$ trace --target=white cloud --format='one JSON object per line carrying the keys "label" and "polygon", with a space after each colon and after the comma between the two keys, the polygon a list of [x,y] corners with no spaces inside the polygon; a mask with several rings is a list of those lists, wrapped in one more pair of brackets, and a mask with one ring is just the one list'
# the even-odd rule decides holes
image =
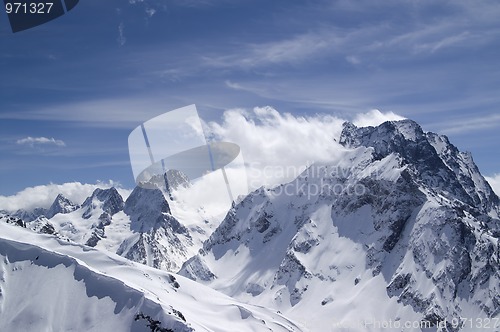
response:
{"label": "white cloud", "polygon": [[51,205],[58,194],[62,194],[77,204],[81,204],[87,197],[91,195],[94,190],[98,188],[109,188],[113,186],[117,188],[117,189],[124,199],[126,199],[130,193],[130,191],[122,188],[119,184],[112,181],[107,182],[99,182],[95,184],[83,184],[79,182],[75,182],[60,184],[51,184],[32,187],[27,188],[11,196],[0,196],[0,210],[5,210],[9,212],[13,212],[19,209],[31,210],[37,207],[47,208]]}
{"label": "white cloud", "polygon": [[488,182],[496,194],[500,197],[500,174],[496,174],[492,177],[485,177]]}
{"label": "white cloud", "polygon": [[[315,162],[337,162],[345,150],[341,145],[337,143],[342,130],[342,125],[346,120],[330,115],[318,114],[311,116],[297,116],[287,113],[283,114],[270,107],[261,107],[250,111],[239,109],[230,110],[225,112],[222,124],[210,123],[208,125],[212,133],[219,139],[235,143],[239,145],[246,164],[251,189],[263,185],[275,185],[293,180],[309,165]],[[357,125],[376,125],[388,120],[404,119],[391,112],[385,114],[378,111],[371,112],[357,116]]]}
{"label": "white cloud", "polygon": [[353,122],[356,126],[360,127],[373,126],[377,126],[387,121],[396,121],[406,119],[392,112],[383,113],[378,110],[374,109],[367,113],[359,114],[354,118]]}
{"label": "white cloud", "polygon": [[17,140],[15,144],[22,145],[28,145],[34,147],[32,146],[39,145],[54,145],[59,146],[61,147],[66,146],[65,142],[61,140],[57,140],[53,138],[39,137],[30,137],[30,136],[25,138]]}
{"label": "white cloud", "polygon": [[[346,149],[337,142],[346,120],[336,116],[321,114],[303,116],[281,113],[270,107],[257,107],[252,110],[238,109],[227,110],[224,114],[222,123],[204,123],[205,133],[217,140],[239,144],[241,152],[237,158],[224,167],[233,198],[237,200],[243,195],[262,186],[271,187],[292,181],[310,165],[316,162],[334,165],[342,161]],[[174,206],[176,214],[180,208],[184,214],[188,211],[203,211],[208,216],[215,217],[226,211],[230,203],[228,193],[221,169],[197,179],[190,188],[182,188],[173,194],[176,198]],[[373,111],[358,117],[371,124],[379,122],[383,119],[397,119],[394,113],[384,114],[378,111]]]}
{"label": "white cloud", "polygon": [[[189,211],[196,211],[201,212],[209,216],[218,216],[224,217],[231,205],[229,193],[221,170],[217,170],[202,177],[192,183],[192,186],[185,188],[180,188],[174,192],[175,202],[172,206],[174,213],[178,213],[179,207],[183,213]],[[238,200],[239,195],[246,195],[249,191],[248,185],[244,180],[247,173],[242,165],[243,161],[240,155],[237,159],[224,168],[228,179],[228,183],[233,199]],[[203,209],[199,209],[202,205]]]}
{"label": "white cloud", "polygon": [[[239,156],[225,167],[231,192],[234,199],[264,185],[270,187],[293,180],[309,165],[317,161],[323,162],[336,160],[345,149],[336,142],[342,130],[343,119],[328,115],[318,115],[303,117],[290,114],[282,114],[270,107],[264,107],[251,110],[238,109],[228,110],[224,114],[222,123],[211,122],[204,125],[206,133],[217,140],[235,143],[240,146],[241,152]],[[201,206],[208,215],[216,215],[228,209],[230,202],[222,172],[219,170],[197,179],[191,187],[176,191],[176,203],[182,202],[184,210],[196,210]]]}

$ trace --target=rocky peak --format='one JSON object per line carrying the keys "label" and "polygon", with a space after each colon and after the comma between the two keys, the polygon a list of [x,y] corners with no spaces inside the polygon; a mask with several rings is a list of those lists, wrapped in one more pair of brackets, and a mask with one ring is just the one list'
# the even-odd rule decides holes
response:
{"label": "rocky peak", "polygon": [[191,184],[189,178],[183,172],[173,169],[169,169],[166,173],[162,174],[155,174],[147,181],[140,182],[138,185],[139,186],[146,189],[159,189],[167,195],[169,196],[170,200],[174,200],[172,193],[176,190],[183,187],[189,187]]}
{"label": "rocky peak", "polygon": [[164,196],[163,192],[159,189],[147,189],[137,186],[132,192],[124,204],[124,212],[131,217],[131,228],[140,231],[146,231],[147,229],[156,228],[164,221],[164,214],[170,214],[170,207]]}
{"label": "rocky peak", "polygon": [[152,189],[147,189],[137,186],[126,201],[123,210],[130,218],[130,230],[134,233],[139,233],[133,235],[123,242],[116,253],[134,261],[158,268],[175,271],[179,268],[181,263],[187,259],[187,247],[192,245],[191,237],[187,228],[171,215],[169,205],[162,191],[158,188]]}
{"label": "rocky peak", "polygon": [[454,145],[450,143],[448,137],[429,132],[426,135],[428,141],[435,149],[440,158],[450,170],[452,170],[457,177],[463,184],[464,188],[473,200],[475,205],[481,206],[484,210],[488,211],[500,205],[499,199],[489,184],[480,173],[478,168],[474,161],[471,153],[467,151],[463,152],[459,151]]}
{"label": "rocky peak", "polygon": [[451,199],[457,198],[464,203],[479,209],[481,213],[487,213],[498,206],[498,199],[474,163],[470,154],[461,152],[453,145],[449,141],[447,137],[431,133],[425,133],[417,123],[411,120],[402,120],[400,121],[388,121],[376,127],[365,127],[359,128],[351,123],[345,123],[340,139],[340,143],[347,148],[369,147],[374,149],[374,157],[380,160],[391,154],[396,154],[402,158],[403,163],[409,166],[409,170],[416,182],[421,183],[431,189],[443,192],[445,196]]}
{"label": "rocky peak", "polygon": [[359,128],[351,123],[345,123],[340,139],[340,144],[348,148],[356,148],[362,146],[374,148],[376,157],[381,159],[392,153],[399,153],[402,157],[406,157],[410,161],[425,157],[429,150],[433,150],[426,140],[425,135],[421,127],[415,122],[411,120],[403,120],[399,121],[388,121],[376,127],[363,127]]}
{"label": "rocky peak", "polygon": [[91,196],[86,199],[82,205],[84,209],[83,217],[87,219],[92,215],[92,211],[99,207],[105,212],[111,216],[122,210],[124,206],[124,202],[123,199],[116,189],[113,187],[108,189],[96,189]]}
{"label": "rocky peak", "polygon": [[60,213],[63,214],[69,213],[74,211],[79,208],[79,206],[71,201],[63,195],[62,194],[58,194],[54,201],[48,210],[45,216],[49,219],[53,217],[55,215]]}

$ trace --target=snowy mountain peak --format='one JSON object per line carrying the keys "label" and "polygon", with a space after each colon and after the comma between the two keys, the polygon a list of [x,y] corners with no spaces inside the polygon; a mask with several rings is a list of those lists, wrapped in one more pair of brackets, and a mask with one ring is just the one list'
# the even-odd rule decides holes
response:
{"label": "snowy mountain peak", "polygon": [[416,122],[408,119],[396,121],[387,121],[377,126],[358,127],[350,122],[345,122],[343,125],[343,131],[341,136],[346,138],[352,136],[360,136],[360,133],[376,133],[379,137],[383,136],[388,137],[393,137],[399,135],[403,136],[406,140],[415,140],[424,134],[422,129],[420,125]]}
{"label": "snowy mountain peak", "polygon": [[74,211],[78,209],[79,207],[78,205],[72,202],[62,194],[58,194],[54,201],[46,213],[45,216],[50,219],[51,218],[55,215],[60,213],[62,214],[66,214]]}
{"label": "snowy mountain peak", "polygon": [[421,127],[415,122],[411,120],[403,120],[399,121],[388,121],[376,127],[365,127],[359,128],[350,123],[345,123],[339,142],[347,148],[356,148],[362,146],[374,149],[374,156],[378,159],[382,159],[393,153],[402,158],[404,164],[410,165],[410,172],[416,181],[423,184],[430,189],[437,190],[450,199],[457,198],[464,203],[480,209],[482,213],[498,212],[499,200],[476,166],[470,153],[460,152],[454,145],[450,143],[447,137],[433,133],[424,133]]}
{"label": "snowy mountain peak", "polygon": [[[351,123],[345,123],[340,138],[340,143],[346,147],[351,148],[355,148],[361,146],[370,147],[374,148],[379,158],[382,158],[393,152],[399,153],[403,156],[411,157],[404,151],[408,145],[416,147],[419,143],[422,144],[422,139],[426,139],[424,133],[421,127],[415,122],[411,120],[402,120],[400,121],[387,121],[376,127],[357,127]],[[418,146],[420,151],[423,146]]]}
{"label": "snowy mountain peak", "polygon": [[492,211],[498,215],[498,211],[500,204],[500,200],[494,192],[489,184],[481,174],[473,159],[472,155],[469,151],[463,152],[459,151],[454,145],[450,143],[448,137],[429,132],[425,134],[428,142],[433,146],[440,158],[449,169],[454,173],[476,205],[480,206],[485,211]]}
{"label": "snowy mountain peak", "polygon": [[180,273],[239,299],[276,308],[296,319],[321,322],[310,330],[319,331],[331,317],[357,322],[362,314],[386,320],[402,317],[409,320],[425,320],[435,327],[441,321],[462,317],[493,317],[500,313],[499,280],[499,251],[500,221],[491,210],[498,209],[498,198],[491,195],[491,189],[484,180],[469,154],[458,151],[446,137],[424,132],[415,121],[405,120],[384,123],[376,127],[359,128],[350,123],[345,123],[340,142],[347,148],[340,162],[330,165],[313,165],[292,182],[270,189],[260,189],[250,194],[228,212],[225,219],[204,244],[203,250],[184,264]]}
{"label": "snowy mountain peak", "polygon": [[157,227],[157,224],[162,222],[164,214],[170,214],[170,207],[161,190],[157,189],[147,189],[137,186],[132,192],[124,204],[124,212],[131,217],[131,228],[139,230],[149,229]]}
{"label": "snowy mountain peak", "polygon": [[182,263],[188,258],[188,248],[193,245],[191,236],[187,228],[171,215],[170,207],[163,193],[160,189],[147,189],[137,186],[126,200],[123,212],[130,217],[130,228],[132,235],[121,244],[117,253],[129,259],[158,268],[165,269],[171,271],[177,271]]}
{"label": "snowy mountain peak", "polygon": [[27,222],[32,221],[36,219],[40,216],[43,216],[47,214],[47,210],[43,208],[36,208],[31,211],[27,211],[23,209],[20,209],[14,212],[12,215],[21,219]]}
{"label": "snowy mountain peak", "polygon": [[166,172],[166,176],[168,183],[168,184],[171,189],[171,190],[175,190],[181,187],[186,187],[190,186],[190,181],[188,177],[182,172],[178,170],[172,169],[173,170],[169,170]]}
{"label": "snowy mountain peak", "polygon": [[176,190],[184,187],[185,188],[190,187],[191,183],[188,177],[182,172],[178,170],[173,169],[169,169],[166,173],[162,174],[156,174],[151,177],[148,181],[142,181],[138,183],[138,186],[145,189],[159,189],[171,199],[169,200],[174,200],[173,192]]}
{"label": "snowy mountain peak", "polygon": [[117,213],[123,209],[124,205],[123,199],[116,189],[113,187],[108,189],[96,189],[91,196],[86,199],[82,205],[82,207],[84,210],[83,214],[83,218],[88,219],[92,214],[93,210],[100,208],[104,212],[111,216]]}
{"label": "snowy mountain peak", "polygon": [[[137,262],[170,271],[177,271],[182,263],[190,256],[197,251],[199,247],[195,245],[191,236],[190,230],[173,217],[164,193],[159,189],[145,189],[137,186],[125,203],[116,188],[102,189],[96,189],[84,202],[82,206],[69,213],[46,214],[45,210],[37,216],[29,214],[31,220],[24,220],[28,229],[38,233],[52,234],[60,238],[118,254]],[[60,194],[53,205],[52,211],[69,211],[73,209],[66,199]],[[196,245],[200,244],[209,234],[196,239]]]}

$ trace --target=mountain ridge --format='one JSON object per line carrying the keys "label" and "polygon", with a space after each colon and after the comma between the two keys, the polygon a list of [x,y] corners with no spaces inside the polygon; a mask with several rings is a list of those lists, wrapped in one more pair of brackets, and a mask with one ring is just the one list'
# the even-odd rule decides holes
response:
{"label": "mountain ridge", "polygon": [[[349,123],[345,124],[339,142],[348,149],[340,161],[333,165],[314,164],[292,182],[270,189],[258,189],[232,208],[221,224],[204,244],[201,252],[183,265],[180,274],[203,283],[241,300],[278,309],[297,320],[312,316],[324,323],[334,313],[344,312],[344,321],[359,319],[359,314],[340,305],[342,294],[351,299],[351,307],[365,308],[360,312],[369,317],[375,315],[388,320],[403,317],[426,321],[435,326],[466,314],[476,317],[494,317],[500,313],[499,279],[498,198],[467,154],[455,153],[459,150],[450,144],[438,153],[435,137],[446,143],[444,137],[426,133],[414,121],[404,120],[396,122],[387,122],[379,126],[359,128]],[[374,283],[379,285],[381,308],[367,308],[363,302],[371,292],[367,286]],[[355,257],[336,245],[336,241],[356,252]],[[331,289],[329,296],[317,293],[317,289]],[[352,298],[351,293],[359,293],[362,288],[360,299]],[[396,317],[387,314],[388,307],[396,313]],[[449,330],[458,331],[458,327],[446,326]],[[447,165],[459,165],[459,169],[452,169]]]}

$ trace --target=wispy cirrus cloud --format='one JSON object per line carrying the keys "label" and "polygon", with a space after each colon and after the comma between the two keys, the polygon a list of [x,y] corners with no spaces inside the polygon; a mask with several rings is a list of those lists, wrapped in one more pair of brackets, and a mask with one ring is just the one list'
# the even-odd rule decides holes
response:
{"label": "wispy cirrus cloud", "polygon": [[24,138],[16,140],[16,144],[21,145],[25,145],[33,147],[38,146],[45,145],[63,147],[67,145],[64,141],[53,138],[41,137],[33,137],[29,136]]}
{"label": "wispy cirrus cloud", "polygon": [[[168,104],[164,99],[152,98],[149,96],[134,97],[107,98],[56,104],[44,106],[39,106],[37,109],[20,112],[6,112],[0,113],[0,119],[27,120],[50,121],[60,121],[78,123],[90,126],[121,128],[133,128],[142,123],[149,117],[160,114],[169,109]],[[20,143],[28,143],[39,144],[43,142],[47,143],[51,143],[51,139],[28,138]]]}
{"label": "wispy cirrus cloud", "polygon": [[331,48],[335,45],[336,39],[334,35],[327,35],[320,32],[318,33],[311,33],[301,34],[285,39],[262,43],[255,43],[243,44],[236,46],[233,53],[208,56],[203,56],[202,60],[205,66],[222,68],[229,67],[233,67],[250,68],[275,64],[296,64],[312,58]]}
{"label": "wispy cirrus cloud", "polygon": [[500,128],[500,114],[488,114],[486,115],[476,115],[472,117],[468,117],[455,120],[451,120],[441,124],[441,128],[440,131],[445,134],[455,134],[462,133],[471,132],[490,129],[496,128]]}
{"label": "wispy cirrus cloud", "polygon": [[[318,58],[330,59],[334,56],[352,64],[358,64],[362,62],[375,63],[386,63],[395,59],[408,62],[416,57],[429,56],[451,48],[465,50],[487,44],[498,38],[500,30],[497,24],[497,18],[493,15],[478,15],[474,5],[459,1],[436,9],[434,3],[409,3],[388,2],[383,5],[374,5],[369,1],[359,1],[355,7],[347,6],[341,1],[329,8],[318,6],[317,12],[313,11],[309,14],[317,18],[299,33],[285,35],[284,37],[258,42],[232,43],[225,45],[222,52],[214,52],[203,55],[198,63],[203,67],[230,68],[241,68],[248,69],[272,65],[309,63]],[[354,13],[360,22],[355,26],[342,26],[326,20],[325,15],[330,12],[336,15]],[[490,1],[480,1],[479,5],[487,12],[500,13],[500,5]],[[404,23],[394,16],[381,15],[380,21],[373,21],[373,15],[378,12],[388,13],[395,10],[399,11],[402,17],[408,17]],[[366,9],[360,12],[360,8]]]}

